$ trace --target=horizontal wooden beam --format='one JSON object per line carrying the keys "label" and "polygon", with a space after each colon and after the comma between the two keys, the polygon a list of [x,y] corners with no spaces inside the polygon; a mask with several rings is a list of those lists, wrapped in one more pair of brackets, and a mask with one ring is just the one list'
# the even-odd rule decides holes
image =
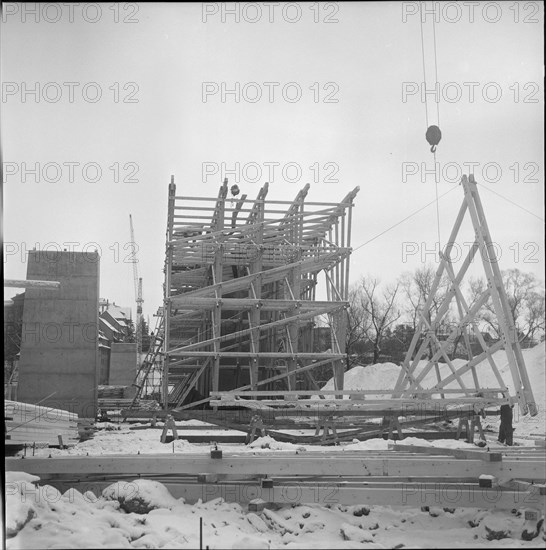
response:
{"label": "horizontal wooden beam", "polygon": [[[439,412],[452,410],[457,411],[473,410],[476,415],[476,411],[490,406],[498,406],[508,401],[504,399],[462,398],[445,398],[421,400],[410,400],[401,398],[393,399],[367,399],[363,401],[344,399],[313,400],[309,399],[292,400],[276,399],[261,399],[256,402],[263,406],[284,406],[288,404],[300,406],[302,410],[306,408],[333,407],[335,404],[338,409],[343,408],[346,412],[360,408],[372,410],[374,407],[383,410],[390,409],[404,411],[399,414],[414,415],[421,411]],[[227,406],[228,404],[232,405],[248,406],[253,401],[242,399],[243,393],[239,396],[234,396],[228,393],[218,392],[218,398],[213,404]],[[320,396],[320,391],[316,391],[315,395]]]}
{"label": "horizontal wooden beam", "polygon": [[[394,390],[367,389],[367,390],[318,390],[272,391],[248,391],[228,390],[221,392],[210,392],[214,396],[252,396],[256,395],[263,396],[311,396],[319,394],[324,395],[347,395],[356,397],[370,395],[392,394]],[[459,389],[451,389],[447,390],[439,389],[420,390],[419,394],[425,395],[442,394],[460,394],[465,393],[465,390]],[[474,390],[475,394],[481,393],[485,391],[492,393],[502,393],[506,390],[500,389]],[[473,397],[479,399],[483,399],[482,396],[476,395]],[[413,403],[419,403],[419,400],[414,400]],[[461,401],[457,398],[457,402]]]}
{"label": "horizontal wooden beam", "polygon": [[501,452],[493,452],[482,450],[473,450],[461,449],[443,448],[423,446],[390,444],[390,446],[394,451],[422,453],[426,455],[444,455],[453,456],[458,459],[476,459],[488,462],[501,462],[503,459]]}
{"label": "horizontal wooden beam", "polygon": [[259,352],[255,353],[251,352],[243,352],[189,351],[169,351],[169,356],[178,357],[231,357],[235,358],[239,357],[262,358],[283,358],[306,359],[324,359],[327,355],[330,360],[337,360],[345,358],[345,354],[310,353],[297,353],[275,352]]}
{"label": "horizontal wooden beam", "polygon": [[[339,207],[348,207],[352,205],[352,202],[347,201],[343,202],[318,202],[316,201],[310,202],[305,201],[305,207],[314,206],[324,206],[336,208]],[[245,202],[253,204],[273,204],[292,205],[294,201],[273,200],[259,199],[247,199]],[[216,202],[220,199],[216,197],[200,197],[180,196],[176,196],[174,200],[195,201],[209,201]],[[225,198],[226,202],[232,200],[229,198]]]}
{"label": "horizontal wooden beam", "polygon": [[307,476],[362,476],[409,477],[418,476],[459,477],[479,477],[482,473],[505,479],[519,479],[543,481],[545,475],[543,462],[538,456],[536,460],[518,461],[506,457],[501,461],[485,461],[478,457],[458,459],[445,452],[443,456],[415,454],[403,450],[404,445],[399,445],[401,454],[390,451],[328,452],[321,453],[312,451],[296,455],[294,451],[279,456],[278,451],[256,455],[245,453],[234,456],[225,451],[221,460],[211,458],[209,454],[161,454],[82,456],[57,456],[53,458],[28,457],[24,458],[5,458],[6,471],[21,471],[40,476],[63,475],[73,475],[82,476],[95,474],[110,475],[190,475],[203,473],[290,476],[300,475]]}
{"label": "horizontal wooden beam", "polygon": [[33,288],[47,290],[58,290],[60,287],[60,282],[54,281],[30,280],[24,280],[4,279],[4,287],[27,288]]}
{"label": "horizontal wooden beam", "polygon": [[241,298],[228,298],[200,297],[184,296],[182,295],[171,298],[173,307],[179,310],[210,309],[220,307],[224,310],[232,310],[236,311],[254,308],[264,311],[285,311],[289,310],[308,311],[317,311],[320,313],[329,311],[334,307],[349,307],[349,302],[314,301],[308,300],[263,299]]}

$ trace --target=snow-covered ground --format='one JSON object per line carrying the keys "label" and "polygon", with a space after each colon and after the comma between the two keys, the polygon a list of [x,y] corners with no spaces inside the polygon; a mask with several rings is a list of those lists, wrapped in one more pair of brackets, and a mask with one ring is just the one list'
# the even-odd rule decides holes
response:
{"label": "snow-covered ground", "polygon": [[438,548],[544,548],[544,539],[542,534],[527,542],[520,536],[529,526],[519,513],[456,508],[436,508],[422,509],[380,506],[306,505],[284,506],[255,513],[249,512],[236,503],[228,503],[220,498],[204,503],[200,501],[192,505],[185,503],[183,499],[175,499],[160,482],[148,480],[136,480],[129,491],[123,491],[118,483],[107,487],[99,499],[91,493],[82,494],[72,488],[63,494],[50,486],[43,486],[39,494],[48,496],[36,499],[29,488],[39,480],[27,474],[7,473],[7,534],[7,549],[50,548],[200,548],[200,517],[203,521],[203,548]]}
{"label": "snow-covered ground", "polygon": [[[105,490],[100,498],[88,493],[83,495],[72,489],[62,495],[54,488],[39,482],[38,477],[9,471],[6,475],[7,548],[199,548],[199,519],[203,517],[203,548],[463,548],[545,548],[544,531],[530,541],[522,540],[522,532],[529,527],[519,511],[487,511],[472,509],[431,508],[427,510],[381,506],[305,505],[285,506],[253,513],[234,503],[226,503],[221,499],[191,504],[175,498],[158,481],[138,480],[137,497],[122,492],[118,483]],[[131,430],[128,425],[106,425],[93,438],[66,450],[36,449],[36,454],[66,455],[143,454],[160,453],[195,454],[208,452],[208,445],[190,443],[182,439],[169,444],[159,443],[161,431],[156,429]],[[545,349],[542,345],[523,352],[540,414],[532,418],[514,417],[516,444],[532,445],[532,434],[545,434]],[[388,449],[388,442],[382,439],[372,439],[329,448],[278,442],[266,436],[248,446],[237,444],[221,444],[224,454],[242,454],[363,451]],[[345,376],[347,389],[391,389],[400,367],[386,364],[352,368]],[[462,441],[446,440],[429,441],[409,437],[400,443],[441,447],[476,448]],[[486,422],[495,429],[487,437],[490,448],[501,448],[496,440],[496,420]],[[482,365],[478,367],[483,385],[494,385],[494,377],[490,382]],[[505,367],[502,373],[509,387],[512,379]],[[33,486],[39,483],[43,487],[36,493]],[[198,420],[177,425],[197,425]],[[500,352],[494,358],[503,364]]]}
{"label": "snow-covered ground", "polygon": [[[535,530],[535,525],[526,523],[520,511],[488,511],[473,509],[434,507],[427,509],[381,506],[306,505],[284,506],[254,513],[236,503],[228,503],[221,499],[191,504],[170,495],[166,487],[157,481],[138,480],[131,483],[129,492],[123,490],[127,485],[114,483],[104,490],[101,497],[71,489],[62,494],[36,477],[10,471],[6,475],[7,549],[59,548],[199,548],[199,519],[203,519],[203,548],[488,548],[543,548],[546,540],[543,531],[531,540],[522,540],[522,532]],[[131,449],[137,444],[142,452],[157,451],[158,431],[153,429],[154,437],[141,437],[148,430],[135,432],[108,432],[99,436],[93,446],[85,446],[98,454]],[[276,442],[270,438],[261,438],[250,447],[236,446],[230,451],[237,454],[268,452],[289,453],[302,452],[302,446]],[[387,441],[376,439],[328,449],[347,450],[384,450],[387,446]],[[408,437],[404,442],[408,444],[460,447],[472,447],[465,443],[451,440],[429,442]],[[176,441],[175,453],[203,452],[203,446]],[[172,453],[172,444],[159,447],[164,452]],[[62,453],[75,454],[76,448]]]}
{"label": "snow-covered ground", "polygon": [[[37,448],[34,456],[68,456],[79,455],[88,456],[127,454],[201,454],[209,452],[210,444],[193,444],[183,439],[179,439],[166,444],[160,442],[161,431],[152,429],[142,430],[132,430],[126,425],[119,425],[117,429],[97,432],[93,438],[63,450],[51,448]],[[312,452],[326,453],[362,450],[388,450],[389,441],[379,438],[362,441],[355,440],[351,443],[335,446],[304,445],[277,441],[269,436],[257,438],[251,445],[224,443],[218,446],[223,450],[225,455],[258,454],[275,451],[291,453],[307,451]],[[474,445],[469,444],[462,440],[444,439],[429,441],[412,437],[407,437],[402,441],[396,443],[449,448],[469,448],[476,449]],[[495,441],[496,436],[491,435],[489,443],[491,448],[498,447],[504,447]],[[529,445],[533,442],[524,440],[521,445]],[[23,450],[18,455],[23,455]],[[32,451],[27,450],[28,455]]]}

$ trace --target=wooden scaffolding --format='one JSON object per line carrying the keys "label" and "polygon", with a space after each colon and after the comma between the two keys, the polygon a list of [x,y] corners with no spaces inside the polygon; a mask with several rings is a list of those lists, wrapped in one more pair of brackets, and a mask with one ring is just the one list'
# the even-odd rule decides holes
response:
{"label": "wooden scaffolding", "polygon": [[[418,326],[406,355],[392,398],[416,397],[430,391],[443,392],[449,386],[460,389],[460,396],[503,394],[508,397],[509,391],[492,354],[500,350],[505,350],[514,389],[513,401],[517,402],[522,413],[536,415],[537,410],[519,342],[516,328],[503,283],[498,261],[475,180],[472,176],[462,178],[464,198],[447,244],[440,256],[440,262],[430,294],[421,311]],[[467,304],[460,286],[478,251],[488,286],[472,304]],[[457,242],[457,237],[467,213],[470,218],[474,230],[475,238],[457,274],[450,255]],[[480,330],[479,319],[480,309],[490,301],[500,329],[500,339],[491,343],[486,342]],[[449,349],[461,336],[466,344],[468,356],[463,364],[454,364],[447,353]],[[451,329],[446,339],[440,340],[435,332],[453,304],[459,319],[451,325]],[[431,304],[438,297],[441,280],[447,275],[451,285],[435,314],[430,316]],[[488,390],[480,381],[480,376],[487,367],[491,369],[500,387]],[[473,356],[469,338],[472,333],[480,344],[481,352]],[[444,362],[442,374],[439,363],[440,359]]]}
{"label": "wooden scaffolding", "polygon": [[[342,390],[345,365],[345,338],[347,318],[352,205],[359,188],[355,188],[339,203],[306,201],[309,184],[299,191],[293,201],[268,200],[268,183],[259,190],[255,199],[250,199],[232,186],[230,198],[227,179],[220,187],[217,197],[199,197],[177,196],[173,176],[169,185],[164,294],[164,323],[162,399],[164,410],[180,407],[194,391],[206,400],[211,393],[221,390],[295,389],[301,373],[307,388],[318,390],[319,386],[313,374],[315,370],[326,366],[334,375],[336,389]],[[319,349],[313,328],[320,318],[330,336],[327,349]],[[325,293],[322,300],[317,299],[317,292]]]}

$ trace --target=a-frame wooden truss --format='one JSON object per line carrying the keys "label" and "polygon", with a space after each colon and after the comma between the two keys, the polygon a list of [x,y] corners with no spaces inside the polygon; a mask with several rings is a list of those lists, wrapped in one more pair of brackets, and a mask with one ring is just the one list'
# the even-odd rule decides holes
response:
{"label": "a-frame wooden truss", "polygon": [[[164,341],[163,406],[170,409],[181,406],[195,387],[205,398],[221,389],[271,389],[271,383],[283,379],[287,390],[296,390],[296,376],[303,372],[311,389],[320,389],[311,371],[325,365],[331,365],[336,381],[336,389],[343,389],[346,317],[349,271],[351,213],[358,186],[339,203],[306,201],[309,184],[299,191],[293,201],[267,200],[268,183],[260,189],[255,200],[246,196],[228,198],[228,181],[224,181],[216,198],[177,196],[173,178],[169,190],[164,299]],[[330,331],[330,349],[317,351],[313,343],[315,318],[327,318]],[[320,277],[325,285],[327,300],[316,300],[316,292]]]}
{"label": "a-frame wooden truss", "polygon": [[[393,394],[394,398],[418,396],[420,391],[427,389],[441,390],[450,384],[459,385],[462,395],[474,395],[478,392],[486,392],[487,388],[481,387],[476,365],[487,359],[481,366],[489,365],[502,389],[509,393],[493,357],[496,350],[505,350],[515,390],[514,400],[518,403],[522,413],[536,415],[537,410],[521,350],[513,317],[509,305],[495,251],[474,177],[469,177],[463,176],[461,183],[464,191],[464,198],[448,242],[440,256],[440,262],[430,294],[422,309],[417,329],[408,350]],[[478,250],[487,281],[487,288],[470,306],[465,299],[461,287],[465,275]],[[460,268],[456,274],[450,256],[466,214],[470,217],[475,233],[475,240]],[[480,308],[490,300],[500,328],[501,338],[490,345],[485,341],[478,325]],[[436,336],[436,330],[449,311],[454,303],[460,319],[452,327],[447,339],[441,340]],[[466,344],[468,358],[463,365],[453,363],[448,356],[448,349],[461,335]],[[450,287],[435,314],[427,314],[438,291],[441,281],[447,275],[450,281]],[[482,351],[473,357],[469,341],[471,332],[476,336]],[[439,362],[442,358],[450,372],[447,376],[440,375]],[[473,387],[469,387],[463,380],[463,375],[471,371]],[[430,387],[431,374],[434,367],[436,374],[436,382]]]}

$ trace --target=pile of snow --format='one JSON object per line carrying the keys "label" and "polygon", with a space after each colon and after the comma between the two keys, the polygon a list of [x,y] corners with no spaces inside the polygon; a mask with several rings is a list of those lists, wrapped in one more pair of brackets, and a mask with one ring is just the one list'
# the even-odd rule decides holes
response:
{"label": "pile of snow", "polygon": [[[539,413],[534,417],[521,415],[518,407],[514,407],[514,424],[515,430],[514,437],[523,445],[532,445],[533,437],[544,435],[546,427],[546,353],[545,342],[534,347],[522,351],[535,400]],[[400,372],[400,367],[389,362],[364,367],[360,366],[354,367],[345,373],[344,382],[344,390],[385,390],[394,388]],[[513,396],[514,392],[514,386],[505,351],[501,350],[492,355],[504,381]],[[499,387],[498,382],[487,360],[476,365],[477,374],[482,387]],[[423,383],[423,387],[433,387],[437,381],[435,371],[433,368],[425,377]],[[483,426],[497,432],[500,419],[496,417],[488,417]],[[473,382],[471,372],[467,372],[461,377],[468,387],[473,387]],[[440,364],[441,377],[447,377],[452,373],[446,364]],[[322,389],[326,390],[334,390],[334,382],[332,377]],[[465,363],[462,359],[452,361],[456,367]],[[370,399],[386,397],[379,394],[365,396]],[[446,388],[457,388],[458,384],[455,380]],[[426,361],[420,361],[417,372],[426,365]],[[444,446],[448,447],[454,442],[446,441]]]}
{"label": "pile of snow", "polygon": [[288,442],[281,442],[276,440],[270,436],[264,436],[254,440],[253,442],[249,444],[249,447],[255,449],[278,450],[284,450],[305,451],[306,447],[302,445],[299,445]]}
{"label": "pile of snow", "polygon": [[102,430],[95,433],[93,438],[79,443],[64,450],[56,449],[44,449],[36,450],[36,455],[85,455],[122,454],[149,454],[182,453],[201,453],[207,451],[201,446],[194,445],[183,439],[178,439],[168,444],[160,443],[161,430],[154,429],[140,430],[131,430],[126,424],[117,426],[118,430]]}
{"label": "pile of snow", "polygon": [[344,446],[347,451],[352,451],[369,450],[373,451],[380,450],[388,450],[389,446],[393,442],[380,438],[373,438],[364,441],[360,441],[357,439],[353,440],[353,442]]}
{"label": "pile of snow", "polygon": [[[449,449],[471,449],[476,450],[476,446],[467,442],[462,439],[458,440],[450,439],[441,439],[429,441],[420,438],[410,437],[406,437],[402,440],[395,441],[396,446],[406,445],[422,447],[429,447]],[[393,445],[394,442],[380,438],[374,438],[369,440],[361,441],[355,440],[351,443],[345,445],[341,448],[347,451],[378,451],[388,450],[390,445]],[[502,447],[502,445],[492,441],[489,445],[491,447]]]}
{"label": "pile of snow", "polygon": [[[344,548],[406,548],[495,547],[499,544],[506,548],[544,548],[544,534],[531,530],[520,513],[456,508],[431,507],[422,509],[382,506],[344,506],[334,502],[325,506],[296,504],[264,509],[258,513],[248,512],[238,504],[226,502],[221,498],[189,505],[182,499],[175,499],[162,484],[156,481],[120,482],[107,487],[100,496],[71,489],[62,494],[51,486],[38,484],[38,478],[27,474],[13,473],[7,476],[7,534],[6,547],[10,550],[25,548],[169,548],[192,549],[199,548],[199,522],[203,519],[203,547],[214,549],[251,548],[255,549]],[[148,505],[130,512],[121,504],[137,500]]]}
{"label": "pile of snow", "polygon": [[[388,390],[394,388],[401,370],[400,366],[390,362],[386,362],[365,366],[356,366],[346,372],[344,376],[344,390]],[[532,348],[522,351],[537,404],[542,404],[546,403],[546,353],[545,342]],[[505,351],[500,350],[493,354],[493,358],[505,383],[511,392],[514,393],[514,386]],[[498,382],[491,368],[487,359],[476,365],[476,370],[481,386],[493,388],[499,387]],[[426,387],[433,387],[437,382],[435,369],[431,369],[424,378],[422,385]],[[452,372],[447,364],[439,363],[441,378],[447,378]],[[462,380],[469,387],[473,386],[472,374],[469,370],[461,376]],[[323,390],[334,390],[334,379],[332,378],[324,385]],[[459,367],[467,363],[462,358],[451,361],[455,367]],[[416,372],[419,373],[428,362],[421,360],[418,365]],[[445,388],[459,388],[458,381],[454,381]]]}
{"label": "pile of snow", "polygon": [[141,514],[148,513],[152,510],[160,508],[172,509],[178,502],[169,492],[164,485],[156,481],[142,479],[138,479],[133,481],[122,484],[117,483],[110,486],[103,490],[102,495],[106,500],[115,501],[119,503],[121,509],[127,512],[133,512]]}
{"label": "pile of snow", "polygon": [[[372,364],[366,367],[360,366],[356,366],[345,372],[344,377],[344,390],[351,390],[355,391],[364,390],[389,390],[394,388],[400,372],[400,366],[390,362]],[[321,388],[324,390],[335,390],[333,377]],[[336,396],[329,396],[328,397],[333,398]],[[348,399],[348,395],[343,397]]]}
{"label": "pile of snow", "polygon": [[14,536],[33,518],[37,515],[31,500],[25,497],[26,488],[33,487],[33,483],[39,481],[39,477],[23,472],[6,472],[6,508],[7,512],[6,519],[6,534],[8,538]]}
{"label": "pile of snow", "polygon": [[[516,435],[544,434],[546,422],[546,346],[544,342],[532,348],[522,351],[536,404],[539,412],[535,417],[522,417],[516,407],[514,411],[514,423],[516,427]],[[362,367],[358,365],[347,371],[344,376],[344,389],[357,391],[362,390],[385,390],[394,389],[400,373],[401,367],[389,362]],[[515,394],[513,382],[505,351],[500,350],[493,354],[493,358],[506,385],[510,389],[511,396]],[[487,359],[476,365],[477,376],[482,387],[497,388],[499,384]],[[426,387],[433,387],[437,382],[435,369],[431,369],[424,378],[422,385]],[[472,373],[468,371],[460,377],[468,387],[473,387]],[[440,363],[439,367],[442,379],[452,374],[448,365]],[[335,390],[333,377],[324,385],[323,390]],[[453,363],[456,368],[466,363],[461,359],[455,359]],[[420,361],[417,368],[417,373],[426,366],[427,361]],[[458,388],[458,382],[454,381],[445,388]],[[367,398],[380,398],[386,396],[379,394],[370,394]],[[499,420],[488,420],[495,427]],[[334,398],[334,395],[326,397]],[[350,396],[344,396],[347,400]]]}

